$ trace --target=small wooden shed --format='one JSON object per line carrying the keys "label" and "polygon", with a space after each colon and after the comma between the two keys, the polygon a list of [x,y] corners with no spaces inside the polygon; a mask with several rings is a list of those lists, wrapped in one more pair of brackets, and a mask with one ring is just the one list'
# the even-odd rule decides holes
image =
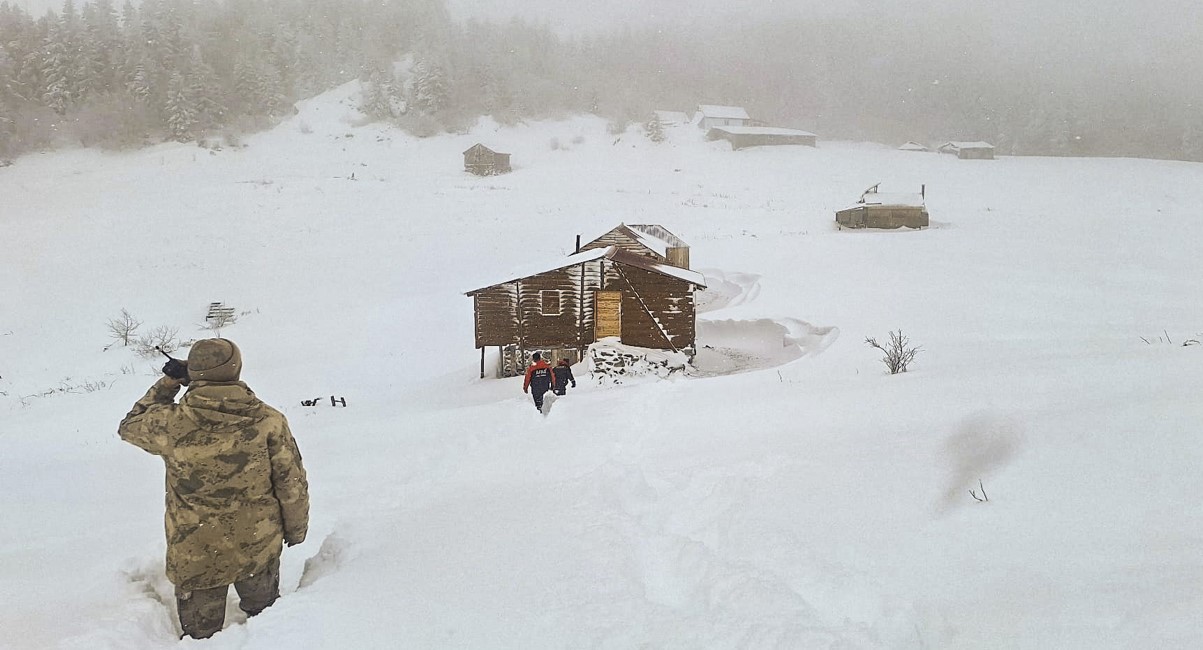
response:
{"label": "small wooden shed", "polygon": [[689,116],[685,112],[666,110],[653,110],[651,119],[658,121],[662,126],[676,126],[689,124],[690,120]]}
{"label": "small wooden shed", "polygon": [[614,337],[626,345],[691,353],[695,350],[696,320],[695,291],[706,287],[704,275],[673,266],[615,246],[581,251],[523,275],[465,293],[474,299],[475,345],[481,352],[481,378],[485,373],[485,347],[496,346],[502,349],[515,346],[524,352],[533,349],[584,349],[601,338]]}
{"label": "small wooden shed", "polygon": [[893,229],[901,227],[921,228],[929,226],[929,216],[925,206],[925,186],[921,186],[921,190],[919,194],[896,193],[879,193],[877,184],[864,192],[857,203],[836,213],[836,221],[841,227],[856,228],[878,228]]}
{"label": "small wooden shed", "polygon": [[588,250],[613,246],[649,257],[659,262],[686,269],[690,268],[689,247],[685,242],[662,226],[657,224],[639,224],[627,225],[621,223],[616,227],[578,247],[578,252]]}
{"label": "small wooden shed", "polygon": [[750,126],[721,126],[712,128],[707,133],[707,139],[712,140],[724,139],[730,142],[733,150],[756,146],[791,145],[797,145],[813,147],[817,146],[817,138],[815,134],[800,130],[776,127]]}
{"label": "small wooden shed", "polygon": [[940,146],[937,150],[941,153],[946,153],[955,155],[960,159],[994,159],[994,146],[986,142],[979,141],[973,142],[950,141]]}
{"label": "small wooden shed", "polygon": [[510,153],[496,152],[478,143],[463,152],[465,171],[482,176],[496,175],[511,172]]}

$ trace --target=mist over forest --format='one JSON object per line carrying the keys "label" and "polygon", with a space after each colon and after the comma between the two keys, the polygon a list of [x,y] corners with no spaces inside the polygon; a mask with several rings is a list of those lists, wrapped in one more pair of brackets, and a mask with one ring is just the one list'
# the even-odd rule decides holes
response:
{"label": "mist over forest", "polygon": [[0,2],[0,157],[60,146],[130,148],[165,140],[229,139],[266,127],[292,112],[291,103],[357,78],[365,81],[364,109],[373,119],[390,120],[417,136],[467,129],[483,114],[505,124],[590,111],[609,119],[617,130],[648,119],[653,109],[692,111],[700,103],[741,105],[764,123],[813,131],[825,139],[871,140],[896,145],[906,141],[987,140],[1005,155],[1135,156],[1203,161],[1203,6],[1183,0],[1164,0],[1154,5],[928,0],[865,0],[824,9],[820,3],[749,2],[737,12],[725,12],[719,2],[658,2],[654,15],[635,2],[488,3],[489,11],[464,0],[261,0],[254,2],[151,0],[118,6],[111,0],[76,4],[71,1],[37,16],[11,2]]}

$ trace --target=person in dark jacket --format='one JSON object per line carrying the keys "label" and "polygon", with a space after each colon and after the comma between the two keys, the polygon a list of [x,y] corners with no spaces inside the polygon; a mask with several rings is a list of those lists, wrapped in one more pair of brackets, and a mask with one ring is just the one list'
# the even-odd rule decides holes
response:
{"label": "person in dark jacket", "polygon": [[566,394],[567,387],[570,381],[572,387],[576,388],[576,382],[571,370],[569,358],[562,358],[552,370],[552,389],[555,394],[562,396]]}
{"label": "person in dark jacket", "polygon": [[531,392],[536,408],[542,412],[544,394],[550,389],[552,378],[550,365],[542,359],[540,352],[534,352],[532,356],[533,363],[526,369],[523,392]]}

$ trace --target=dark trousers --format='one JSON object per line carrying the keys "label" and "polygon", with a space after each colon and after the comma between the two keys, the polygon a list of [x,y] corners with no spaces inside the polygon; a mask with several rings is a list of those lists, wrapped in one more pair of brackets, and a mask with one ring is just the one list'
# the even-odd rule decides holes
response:
{"label": "dark trousers", "polygon": [[[219,587],[189,591],[176,590],[177,610],[184,635],[199,639],[208,638],[222,629],[224,623],[228,585]],[[275,557],[265,569],[245,579],[233,583],[240,600],[240,607],[249,617],[257,614],[271,605],[279,597],[279,557]]]}
{"label": "dark trousers", "polygon": [[532,389],[532,395],[536,408],[541,411],[543,406],[544,396],[547,391],[546,390],[542,391]]}

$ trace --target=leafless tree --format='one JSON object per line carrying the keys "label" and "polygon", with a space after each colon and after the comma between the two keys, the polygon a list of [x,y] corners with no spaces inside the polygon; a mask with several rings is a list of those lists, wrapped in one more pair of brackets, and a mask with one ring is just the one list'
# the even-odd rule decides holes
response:
{"label": "leafless tree", "polygon": [[125,309],[122,309],[119,318],[109,319],[106,324],[111,337],[122,342],[123,347],[128,346],[138,327],[142,325],[142,321],[138,320]]}
{"label": "leafless tree", "polygon": [[864,342],[872,347],[881,350],[884,355],[882,360],[892,375],[907,371],[908,366],[921,349],[920,347],[911,346],[908,338],[899,330],[895,332],[891,330],[888,342],[884,345],[878,343],[875,338],[867,337]]}
{"label": "leafless tree", "polygon": [[179,329],[166,326],[160,326],[139,337],[135,345],[136,352],[145,357],[150,357],[156,355],[160,349],[165,352],[169,353],[179,348],[180,343],[177,337]]}

